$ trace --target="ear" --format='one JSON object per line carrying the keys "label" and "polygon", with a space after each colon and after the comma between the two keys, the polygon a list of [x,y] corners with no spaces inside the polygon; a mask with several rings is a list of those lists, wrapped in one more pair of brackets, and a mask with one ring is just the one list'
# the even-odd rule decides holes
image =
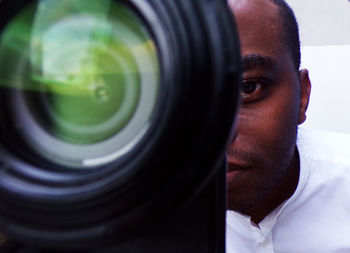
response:
{"label": "ear", "polygon": [[300,103],[299,117],[299,121],[298,123],[299,125],[303,123],[306,119],[306,112],[308,107],[310,96],[311,88],[311,84],[308,71],[307,69],[303,69],[299,71],[300,85],[301,98]]}

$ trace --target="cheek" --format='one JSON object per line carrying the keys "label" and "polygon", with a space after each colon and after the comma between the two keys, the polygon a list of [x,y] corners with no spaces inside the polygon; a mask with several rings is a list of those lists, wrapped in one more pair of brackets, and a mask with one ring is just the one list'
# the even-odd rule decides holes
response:
{"label": "cheek", "polygon": [[263,103],[244,107],[241,108],[239,115],[239,121],[236,140],[234,144],[237,148],[252,150],[262,155],[267,162],[274,162],[275,154],[279,153],[281,149],[286,150],[290,146],[295,142],[295,137],[298,121],[298,107],[295,103],[296,99],[291,97],[286,97],[284,98],[276,96],[277,99],[271,99]]}

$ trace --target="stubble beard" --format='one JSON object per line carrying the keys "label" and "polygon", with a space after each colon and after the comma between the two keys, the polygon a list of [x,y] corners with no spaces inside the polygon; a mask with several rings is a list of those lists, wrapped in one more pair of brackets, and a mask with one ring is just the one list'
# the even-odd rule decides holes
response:
{"label": "stubble beard", "polygon": [[[235,202],[235,198],[229,198],[228,209],[236,211],[243,213],[247,213],[266,197],[277,184],[287,175],[288,169],[291,165],[293,157],[296,151],[297,127],[297,126],[291,128],[287,135],[285,135],[284,141],[278,146],[279,148],[270,151],[271,154],[273,154],[274,167],[271,171],[275,172],[269,176],[265,176],[267,180],[258,187],[256,192],[247,197],[243,199],[238,199]],[[242,150],[238,150],[233,153],[238,156],[250,157],[254,162],[257,168],[263,168],[264,165],[262,155],[257,152],[246,152]]]}

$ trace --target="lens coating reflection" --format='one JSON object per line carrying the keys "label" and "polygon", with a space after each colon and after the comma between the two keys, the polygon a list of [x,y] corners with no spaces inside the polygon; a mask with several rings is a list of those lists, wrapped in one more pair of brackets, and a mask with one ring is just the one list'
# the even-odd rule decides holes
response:
{"label": "lens coating reflection", "polygon": [[[88,145],[105,141],[116,135],[123,135],[123,131],[130,125],[141,107],[149,107],[145,115],[134,122],[132,128],[122,139],[125,145],[141,132],[150,119],[155,106],[158,89],[158,67],[156,51],[151,37],[139,18],[129,8],[110,0],[89,1],[83,0],[42,0],[28,6],[13,19],[2,33],[0,51],[0,88],[16,90],[22,94],[18,97],[23,101],[24,107],[28,108],[27,112],[18,111],[19,118],[33,118],[19,124],[34,128],[25,132],[33,146],[50,158],[57,156],[64,160],[65,150],[53,151],[44,143],[54,138],[71,145]],[[40,129],[52,137],[47,139],[35,136],[36,129]],[[114,151],[107,148],[105,152],[100,150],[100,156],[108,155]],[[79,154],[76,159],[92,158]]]}

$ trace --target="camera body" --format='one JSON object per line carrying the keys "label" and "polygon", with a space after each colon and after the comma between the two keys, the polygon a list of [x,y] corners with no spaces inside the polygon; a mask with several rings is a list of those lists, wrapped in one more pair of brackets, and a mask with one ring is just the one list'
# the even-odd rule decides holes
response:
{"label": "camera body", "polygon": [[207,0],[105,0],[93,1],[21,0],[17,1],[3,0],[1,4],[0,26],[0,157],[0,229],[23,245],[29,245],[33,252],[133,252],[225,252],[225,148],[233,133],[234,120],[238,102],[240,71],[239,43],[234,21],[225,1]]}

